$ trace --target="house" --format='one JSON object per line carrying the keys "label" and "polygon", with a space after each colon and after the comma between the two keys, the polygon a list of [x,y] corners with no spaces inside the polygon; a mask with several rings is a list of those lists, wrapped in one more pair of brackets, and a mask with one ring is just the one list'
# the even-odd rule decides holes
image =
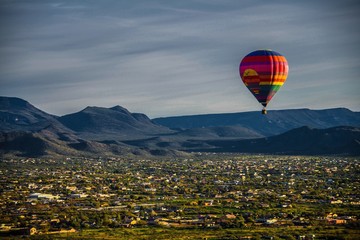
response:
{"label": "house", "polygon": [[266,219],[265,225],[266,224],[270,225],[275,223],[279,220],[277,219],[274,218],[270,219]]}
{"label": "house", "polygon": [[236,219],[236,216],[233,214],[226,214],[225,217],[227,219]]}
{"label": "house", "polygon": [[346,224],[347,222],[347,220],[343,219],[327,219],[327,223],[335,225],[342,224]]}
{"label": "house", "polygon": [[36,200],[42,200],[40,199],[49,200],[55,200],[60,198],[59,196],[55,196],[51,194],[37,193],[33,193],[29,195],[28,198],[29,201]]}
{"label": "house", "polygon": [[89,195],[85,194],[78,193],[74,194],[70,194],[70,196],[68,197],[73,198],[85,198]]}
{"label": "house", "polygon": [[315,239],[315,235],[311,234],[307,235],[302,235],[298,236],[298,238],[296,239],[303,240],[314,240]]}

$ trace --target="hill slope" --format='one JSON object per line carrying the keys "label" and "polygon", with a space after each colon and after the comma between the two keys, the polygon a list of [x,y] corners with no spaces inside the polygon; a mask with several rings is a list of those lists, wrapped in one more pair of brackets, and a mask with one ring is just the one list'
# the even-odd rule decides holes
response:
{"label": "hill slope", "polygon": [[[308,155],[340,154],[349,155],[360,155],[360,128],[354,127],[337,127],[325,129],[314,129],[307,127],[301,127],[276,136],[265,138],[246,140],[222,140],[206,141],[204,142],[212,147],[208,148],[204,148],[192,149],[192,151],[232,152],[251,153],[289,154]],[[202,141],[201,144],[205,144]]]}

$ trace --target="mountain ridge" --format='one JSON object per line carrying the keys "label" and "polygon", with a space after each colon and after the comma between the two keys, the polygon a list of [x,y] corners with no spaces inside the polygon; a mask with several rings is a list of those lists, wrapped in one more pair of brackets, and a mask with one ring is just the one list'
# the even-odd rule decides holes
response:
{"label": "mountain ridge", "polygon": [[142,113],[133,113],[118,105],[110,108],[90,106],[78,112],[60,116],[51,115],[37,108],[21,98],[0,97],[0,154],[13,154],[21,156],[64,155],[77,155],[81,156],[96,155],[130,155],[134,156],[165,155],[179,156],[188,152],[204,151],[285,154],[335,154],[360,155],[358,151],[360,139],[360,112],[354,112],[345,108],[326,109],[322,110],[298,109],[269,111],[268,115],[262,115],[258,112],[194,115],[186,116],[151,119]]}

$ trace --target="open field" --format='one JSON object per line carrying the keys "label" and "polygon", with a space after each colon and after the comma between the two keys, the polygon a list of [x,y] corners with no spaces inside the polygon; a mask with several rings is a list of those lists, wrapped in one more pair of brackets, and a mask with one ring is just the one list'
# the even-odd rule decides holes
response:
{"label": "open field", "polygon": [[155,239],[162,240],[171,239],[175,240],[196,239],[202,240],[229,239],[269,239],[273,236],[273,239],[295,239],[299,236],[306,236],[311,240],[310,236],[315,235],[317,239],[358,239],[360,232],[360,230],[352,229],[348,229],[341,227],[325,227],[321,228],[305,227],[279,227],[273,228],[263,227],[235,229],[197,229],[175,228],[147,228],[142,228],[124,229],[126,228],[108,229],[84,230],[80,232],[60,235],[52,235],[32,236],[28,239],[104,239],[113,240],[117,239],[136,240],[142,240]]}

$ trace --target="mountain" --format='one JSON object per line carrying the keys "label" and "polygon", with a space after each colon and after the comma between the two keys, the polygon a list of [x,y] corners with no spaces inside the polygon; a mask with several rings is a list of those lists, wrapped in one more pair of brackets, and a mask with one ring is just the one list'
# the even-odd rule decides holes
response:
{"label": "mountain", "polygon": [[66,131],[71,131],[65,128],[62,124],[58,122],[57,117],[49,114],[35,107],[28,102],[22,99],[13,97],[0,97],[0,132],[21,131],[28,131],[32,132],[37,131],[50,125],[54,125],[59,129]]}
{"label": "mountain", "polygon": [[[23,99],[11,97],[0,97],[0,156],[8,155],[13,156],[37,157],[49,155],[54,156],[61,156],[68,155],[72,156],[121,155],[140,155],[144,156],[153,155],[159,153],[132,147],[117,141],[109,141],[99,142],[84,138],[81,136],[92,135],[100,139],[105,136],[111,136],[105,140],[119,139],[118,135],[128,135],[131,140],[135,136],[144,138],[144,134],[150,134],[163,132],[168,133],[173,133],[167,127],[154,125],[146,115],[135,113],[131,114],[125,109],[119,106],[116,106],[110,109],[103,108],[89,107],[82,112],[79,119],[76,118],[77,114],[60,117],[55,116],[42,111]],[[177,154],[175,151],[164,151],[160,154]],[[59,119],[60,119],[74,129],[67,128]],[[115,135],[115,139],[110,137]],[[75,123],[74,127],[71,123]]]}
{"label": "mountain", "polygon": [[[342,126],[324,129],[315,129],[308,127],[301,127],[276,136],[265,138],[242,140],[222,140],[202,141],[198,144],[205,144],[212,147],[192,149],[192,151],[221,152],[259,153],[277,154],[314,155],[340,154],[343,155],[360,155],[360,128],[356,127]],[[197,142],[193,141],[195,146]]]}
{"label": "mountain", "polygon": [[162,134],[169,134],[174,132],[166,127],[153,123],[146,115],[138,113],[131,113],[126,109],[119,106],[116,106],[111,108],[95,107],[88,107],[81,111],[76,113],[66,115],[59,118],[59,120],[63,125],[77,133],[82,138],[94,140],[120,140],[139,139]]}
{"label": "mountain", "polygon": [[199,115],[179,117],[160,118],[151,120],[145,115],[140,113],[132,113],[123,107],[117,106],[111,108],[95,107],[88,107],[79,112],[59,117],[47,113],[38,109],[26,101],[18,98],[0,97],[0,155],[33,157],[44,156],[144,156],[181,156],[187,152],[205,151],[222,152],[259,153],[284,154],[335,154],[360,155],[359,137],[360,113],[343,108],[320,110],[311,110],[307,109],[272,111],[264,116],[257,112]]}
{"label": "mountain", "polygon": [[182,129],[203,128],[221,126],[238,126],[249,129],[261,135],[270,136],[280,134],[295,128],[305,126],[322,129],[338,126],[353,126],[360,127],[360,112],[354,112],[345,108],[334,108],[336,109],[316,110],[303,109],[287,110],[280,110],[268,111],[268,115],[263,115],[258,112],[230,113],[220,114],[195,115],[189,116],[167,117],[152,119],[155,123],[174,129]]}
{"label": "mountain", "polygon": [[50,125],[36,132],[22,131],[0,132],[0,157],[5,156],[39,157],[48,156],[56,157],[59,156],[70,156],[93,157],[114,156],[131,157],[138,156],[147,157],[163,155],[172,156],[182,156],[187,154],[184,152],[180,152],[175,149],[164,149],[164,150],[134,147],[114,140],[100,141],[102,142],[83,139],[71,132],[64,131],[55,125]]}

